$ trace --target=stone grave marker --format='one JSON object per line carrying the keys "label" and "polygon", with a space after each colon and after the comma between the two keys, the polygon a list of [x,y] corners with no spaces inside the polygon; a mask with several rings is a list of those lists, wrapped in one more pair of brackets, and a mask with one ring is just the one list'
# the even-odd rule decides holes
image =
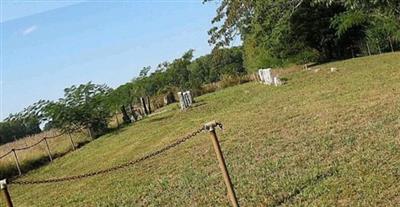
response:
{"label": "stone grave marker", "polygon": [[258,73],[259,75],[259,77],[262,83],[269,85],[273,85],[277,86],[282,85],[282,81],[279,78],[279,77],[272,75],[271,68],[267,68],[269,69],[259,69]]}
{"label": "stone grave marker", "polygon": [[193,103],[193,99],[191,95],[190,91],[186,91],[184,92],[178,92],[178,95],[180,103],[181,110],[183,110],[189,108]]}

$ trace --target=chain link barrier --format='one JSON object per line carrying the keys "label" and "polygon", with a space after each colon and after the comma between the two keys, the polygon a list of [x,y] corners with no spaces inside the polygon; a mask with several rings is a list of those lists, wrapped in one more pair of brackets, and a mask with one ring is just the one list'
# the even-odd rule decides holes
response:
{"label": "chain link barrier", "polygon": [[[203,131],[207,130],[204,126],[195,131],[158,150],[148,154],[142,157],[122,164],[105,169],[93,172],[85,173],[85,174],[69,176],[57,178],[53,178],[40,180],[9,180],[9,185],[29,185],[40,184],[55,183],[69,181],[78,180],[103,174],[108,173],[129,167],[136,164],[156,156],[165,152],[172,148],[173,148],[181,144],[194,137]],[[216,123],[216,125],[222,129],[222,123]]]}

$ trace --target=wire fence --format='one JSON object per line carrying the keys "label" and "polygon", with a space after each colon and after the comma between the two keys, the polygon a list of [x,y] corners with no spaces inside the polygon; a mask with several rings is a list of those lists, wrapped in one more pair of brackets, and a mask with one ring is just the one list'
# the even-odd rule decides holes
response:
{"label": "wire fence", "polygon": [[[72,146],[72,150],[76,149],[75,143],[72,137],[71,133],[63,132],[53,135],[49,136],[49,134],[46,134],[42,137],[37,140],[33,143],[28,146],[25,141],[26,146],[20,147],[14,145],[6,152],[0,156],[0,160],[6,159],[8,155],[13,155],[12,158],[18,173],[17,175],[21,176],[23,172],[23,168],[26,168],[27,165],[21,165],[27,162],[34,162],[43,158],[39,157],[36,159],[31,159],[31,156],[37,156],[39,151],[45,151],[51,163],[53,160],[53,156],[57,155],[50,149],[49,141],[59,139],[64,135],[68,134],[67,138]],[[21,156],[24,157],[24,154],[18,153],[16,152],[21,152],[30,150],[36,147],[42,143],[45,144],[43,146],[39,146],[40,150],[32,153],[34,154],[29,154],[29,157],[27,157],[25,152],[25,159],[21,159]],[[3,168],[8,170],[3,171],[0,175],[5,176],[10,176],[15,174],[15,172],[7,169],[8,167],[5,161]],[[57,146],[56,149],[60,149]],[[58,142],[63,141],[59,140]],[[76,131],[77,129],[73,130]]]}
{"label": "wire fence", "polygon": [[9,151],[1,156],[0,155],[0,160],[8,155],[12,153],[12,150]]}
{"label": "wire fence", "polygon": [[223,174],[225,183],[228,191],[228,195],[230,199],[233,206],[238,206],[237,198],[236,197],[230,177],[227,170],[225,162],[217,136],[215,130],[218,127],[222,129],[222,124],[214,121],[209,123],[187,135],[181,138],[177,139],[173,142],[155,151],[148,153],[141,157],[118,165],[92,172],[76,175],[62,177],[58,177],[46,179],[32,180],[19,180],[18,178],[6,179],[0,181],[1,188],[5,195],[7,206],[13,206],[9,193],[7,189],[7,184],[11,185],[29,185],[46,184],[63,182],[79,180],[99,175],[113,172],[132,166],[149,159],[164,153],[165,152],[180,145],[185,142],[195,137],[199,134],[204,131],[209,131],[212,136],[211,136],[213,144],[221,170]]}
{"label": "wire fence", "polygon": [[36,146],[47,139],[52,139],[57,138],[65,134],[66,133],[60,133],[60,134],[53,136],[46,137],[48,136],[46,136],[41,139],[35,143],[30,145],[30,146],[23,147],[19,148],[14,148],[10,150],[6,153],[0,156],[0,160],[10,154],[14,151],[18,151],[27,150]]}

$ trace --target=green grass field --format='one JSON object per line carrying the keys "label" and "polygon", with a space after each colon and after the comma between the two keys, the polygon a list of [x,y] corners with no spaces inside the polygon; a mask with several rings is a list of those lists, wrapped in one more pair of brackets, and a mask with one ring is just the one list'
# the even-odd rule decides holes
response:
{"label": "green grass field", "polygon": [[[181,112],[176,105],[166,107],[158,114],[89,143],[83,147],[56,160],[51,164],[28,173],[21,180],[41,179],[78,174],[109,167],[138,157],[157,149],[194,130],[211,120],[220,120],[225,126],[225,132],[218,131],[222,146],[241,206],[395,206],[400,204],[400,53],[392,53],[379,56],[365,57],[315,66],[319,71],[279,71],[288,83],[280,87],[267,86],[254,82],[232,87],[196,98],[196,106],[185,112]],[[16,206],[228,206],[229,202],[221,175],[208,134],[204,133],[195,138],[159,156],[118,172],[72,182],[26,186],[10,185],[9,189]],[[331,73],[330,67],[336,67],[338,71]]]}

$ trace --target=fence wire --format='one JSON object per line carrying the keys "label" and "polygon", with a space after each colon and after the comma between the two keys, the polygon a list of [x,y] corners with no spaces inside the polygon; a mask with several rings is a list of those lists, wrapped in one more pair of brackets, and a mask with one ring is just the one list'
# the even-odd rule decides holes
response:
{"label": "fence wire", "polygon": [[47,136],[44,137],[37,142],[29,146],[18,148],[14,148],[9,151],[6,153],[0,156],[0,160],[8,155],[14,151],[20,151],[29,149],[33,147],[34,147],[42,142],[46,139],[52,139],[57,138],[65,134],[65,132],[63,133],[61,133],[57,135],[47,137]]}
{"label": "fence wire", "polygon": [[10,151],[21,151],[29,149],[34,147],[39,144],[43,141],[44,141],[45,138],[40,139],[38,142],[37,142],[29,146],[20,148],[15,148]]}
{"label": "fence wire", "polygon": [[48,137],[44,137],[43,139],[52,139],[57,138],[67,133],[64,132],[63,133],[56,135]]}
{"label": "fence wire", "polygon": [[1,156],[0,155],[0,159],[1,159],[12,153],[12,150],[9,151]]}
{"label": "fence wire", "polygon": [[[40,180],[10,180],[8,184],[15,185],[29,185],[38,184],[55,183],[68,181],[79,180],[85,178],[91,177],[102,174],[108,173],[129,167],[136,164],[168,151],[168,150],[177,146],[194,137],[206,129],[203,127],[189,134],[162,148],[156,151],[150,153],[144,156],[119,165],[115,166],[105,169],[93,172],[85,173],[85,174],[69,176],[57,178],[53,178]],[[223,126],[218,123],[218,126]]]}

